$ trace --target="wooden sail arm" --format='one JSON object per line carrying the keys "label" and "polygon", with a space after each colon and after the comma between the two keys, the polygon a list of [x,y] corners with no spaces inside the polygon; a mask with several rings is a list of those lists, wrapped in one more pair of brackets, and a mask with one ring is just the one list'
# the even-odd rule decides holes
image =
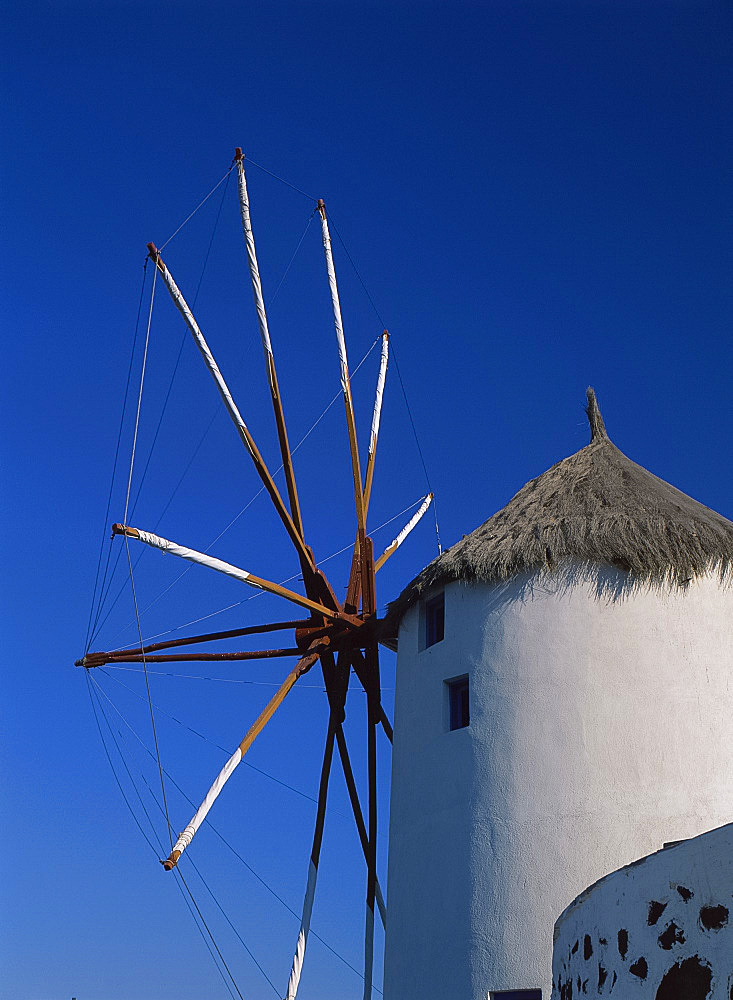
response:
{"label": "wooden sail arm", "polygon": [[148,243],[149,256],[154,262],[164,281],[173,301],[187,325],[215,383],[226,408],[240,436],[252,459],[256,469],[298,553],[300,560],[314,572],[315,568],[313,557],[285,505],[251,434],[245,423],[204,337],[188,305],[154,244]]}
{"label": "wooden sail arm", "polygon": [[299,655],[303,651],[297,647],[249,651],[177,653],[171,654],[151,654],[132,651],[127,651],[122,654],[89,654],[81,660],[76,661],[75,665],[90,668],[100,667],[106,664],[145,663],[159,663],[209,661],[225,661],[267,659]]}
{"label": "wooden sail arm", "polygon": [[364,490],[364,504],[365,518],[368,512],[373,479],[376,453],[381,415],[382,404],[389,354],[389,336],[388,331],[384,330],[382,336],[382,345],[379,370],[377,382],[367,461]]}
{"label": "wooden sail arm", "polygon": [[97,652],[87,653],[83,660],[76,661],[75,666],[95,666],[99,664],[88,662],[102,657],[126,656],[135,653],[151,653],[166,649],[193,644],[216,641],[256,634],[292,629],[306,628],[312,625],[312,619],[300,619],[286,622],[268,623],[236,629],[178,638],[136,647],[130,647],[103,652]]}
{"label": "wooden sail arm", "polygon": [[[389,352],[389,335],[386,329],[382,336],[382,347],[370,436],[370,440],[365,477],[364,494],[364,505],[365,519],[368,512],[372,486],[384,388]],[[345,608],[355,607],[358,601],[362,567],[363,562],[360,549],[360,533],[357,531],[352,562],[352,573],[345,603]]]}
{"label": "wooden sail arm", "polygon": [[[352,665],[359,681],[362,685],[364,691],[368,693],[371,685],[368,668],[364,658],[360,650],[354,649],[352,656]],[[393,742],[393,728],[381,703],[381,694],[380,699],[377,711],[378,711],[379,721],[389,741]]]}
{"label": "wooden sail arm", "polygon": [[179,836],[168,858],[162,862],[165,869],[170,872],[177,863],[180,857],[195,835],[222,789],[253,743],[299,678],[311,668],[321,653],[328,649],[329,639],[325,637],[314,641],[307,652],[289,673],[278,690],[254,723],[215,780],[197,811],[185,829]]}
{"label": "wooden sail arm", "polygon": [[351,455],[354,490],[358,531],[360,536],[365,533],[365,510],[354,411],[350,385],[350,379],[338,288],[336,278],[329,227],[324,200],[320,199],[318,203],[318,209],[321,217],[322,237],[334,317],[334,323],[339,353],[341,385],[344,397],[349,443]]}
{"label": "wooden sail arm", "polygon": [[137,539],[153,547],[172,554],[191,562],[216,570],[259,590],[274,594],[331,620],[343,622],[354,627],[359,627],[363,624],[359,618],[326,607],[278,584],[255,575],[224,561],[143,530],[115,523],[112,527],[113,534],[118,534]]}
{"label": "wooden sail arm", "polygon": [[420,507],[410,520],[377,560],[375,564],[375,572],[377,572],[403,542],[408,535],[416,526],[427,511],[433,499],[433,494],[429,492],[424,499]]}
{"label": "wooden sail arm", "polygon": [[[351,764],[348,752],[343,726],[339,726],[336,732],[336,739],[345,779],[355,821],[365,859],[368,863],[368,837]],[[383,926],[386,927],[386,907],[378,878],[376,884],[376,900]]]}
{"label": "wooden sail arm", "polygon": [[299,535],[304,538],[304,532],[296,485],[294,469],[289,445],[281,396],[279,389],[258,263],[251,220],[249,202],[242,150],[238,146],[235,152],[238,178],[238,191],[242,226],[247,255],[254,301],[265,360],[268,381],[274,412],[283,467],[285,473],[291,516]]}
{"label": "wooden sail arm", "polygon": [[378,651],[377,643],[368,645],[364,657],[366,667],[367,683],[366,689],[368,709],[368,767],[367,852],[367,880],[365,938],[364,1000],[372,1000],[372,985],[374,942],[374,916],[377,876],[377,751],[376,728],[379,722],[379,709],[381,708]]}

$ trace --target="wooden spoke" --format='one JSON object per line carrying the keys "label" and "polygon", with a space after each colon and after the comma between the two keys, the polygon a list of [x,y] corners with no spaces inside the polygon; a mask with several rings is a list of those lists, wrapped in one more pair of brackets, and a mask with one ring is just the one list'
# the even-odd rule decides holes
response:
{"label": "wooden spoke", "polygon": [[326,811],[327,791],[333,756],[334,740],[344,718],[344,707],[348,687],[350,666],[348,657],[340,652],[337,663],[330,649],[321,653],[321,664],[330,706],[328,730],[320,779],[316,820],[300,928],[286,994],[286,1000],[295,1000],[297,992],[306,948],[315,893]]}
{"label": "wooden spoke", "polygon": [[184,319],[214,380],[226,408],[240,436],[252,459],[256,469],[298,553],[300,559],[315,572],[315,567],[312,555],[286,507],[253,438],[242,417],[204,337],[188,305],[154,244],[150,243],[148,247],[149,255],[156,265],[176,306]]}
{"label": "wooden spoke", "polygon": [[368,683],[367,693],[368,711],[368,841],[365,948],[364,1000],[371,1000],[372,988],[374,913],[377,875],[376,868],[377,824],[377,760],[376,729],[379,719],[380,696],[378,654],[378,645],[370,644],[367,648],[365,655]]}
{"label": "wooden spoke", "polygon": [[344,399],[351,459],[358,532],[360,537],[365,534],[365,512],[355,419],[350,384],[350,379],[338,289],[336,279],[330,235],[325,205],[322,199],[317,203],[321,219],[323,244],[332,302],[334,321],[339,353],[341,382]]}
{"label": "wooden spoke", "polygon": [[329,641],[326,636],[313,642],[305,655],[301,657],[295,666],[289,673],[278,690],[250,728],[234,753],[227,762],[215,780],[202,803],[188,825],[180,835],[169,856],[163,863],[165,869],[169,871],[176,865],[182,853],[190,843],[229,778],[251,746],[299,678],[311,668],[321,653],[328,649]]}
{"label": "wooden spoke", "polygon": [[385,733],[390,743],[393,743],[393,728],[386,714],[382,705],[380,703],[380,722]]}
{"label": "wooden spoke", "polygon": [[361,626],[361,620],[350,615],[326,607],[278,584],[255,575],[224,561],[134,527],[114,523],[112,527],[113,534],[119,534],[138,539],[146,544],[177,556],[186,560],[221,572],[254,588],[274,594],[311,611],[332,620],[342,621],[351,626]]}
{"label": "wooden spoke", "polygon": [[[368,863],[369,856],[368,837],[351,764],[342,724],[336,729],[336,739],[348,792],[357,828],[365,859]],[[386,908],[378,878],[377,877],[375,890],[377,906],[379,910],[383,925],[386,926]]]}
{"label": "wooden spoke", "polygon": [[381,415],[382,401],[387,368],[389,351],[389,336],[388,331],[384,330],[382,336],[382,347],[371,429],[364,488],[364,507],[365,519],[368,512],[372,486]]}
{"label": "wooden spoke", "polygon": [[120,649],[104,652],[95,652],[89,653],[82,659],[75,662],[75,666],[89,667],[98,665],[95,660],[102,657],[111,657],[131,655],[135,653],[152,653],[165,649],[194,644],[283,630],[292,628],[296,629],[309,626],[311,621],[306,619],[292,621],[263,624],[236,629],[174,639],[146,645],[141,647]]}
{"label": "wooden spoke", "polygon": [[304,532],[284,414],[278,383],[265,306],[251,221],[248,195],[242,150],[238,147],[235,153],[238,177],[238,188],[242,226],[248,259],[253,295],[265,359],[267,375],[276,423],[282,461],[286,479],[291,516],[299,535],[304,539]]}
{"label": "wooden spoke", "polygon": [[80,662],[79,665],[89,668],[99,667],[106,664],[127,663],[158,663],[208,661],[229,661],[277,658],[298,655],[302,652],[298,647],[255,651],[245,651],[212,653],[206,652],[167,654],[149,654],[137,652],[129,652],[124,655],[101,654],[99,659],[86,657],[87,662]]}
{"label": "wooden spoke", "polygon": [[375,568],[376,573],[397,549],[422,518],[427,511],[433,499],[433,493],[428,493],[417,511],[401,531],[385,550],[376,562]]}

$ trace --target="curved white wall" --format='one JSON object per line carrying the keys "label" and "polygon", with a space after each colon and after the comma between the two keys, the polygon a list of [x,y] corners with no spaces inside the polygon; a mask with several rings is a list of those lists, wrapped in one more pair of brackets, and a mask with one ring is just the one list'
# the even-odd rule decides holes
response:
{"label": "curved white wall", "polygon": [[613,989],[618,997],[632,996],[641,1000],[730,1000],[733,988],[733,823],[655,853],[607,876],[580,895],[556,921],[553,960],[554,1000],[568,1000],[608,996]]}
{"label": "curved white wall", "polygon": [[[552,929],[556,917],[581,890],[605,874],[674,840],[685,839],[730,819],[733,796],[733,589],[722,589],[713,577],[694,582],[684,591],[643,591],[613,598],[598,596],[597,582],[582,581],[569,588],[540,577],[524,577],[499,586],[451,584],[445,589],[445,639],[421,651],[421,608],[413,608],[404,616],[399,635],[391,805],[385,1000],[486,1000],[489,990],[543,988],[543,1000],[551,993]],[[469,673],[471,726],[447,732],[445,679]]]}

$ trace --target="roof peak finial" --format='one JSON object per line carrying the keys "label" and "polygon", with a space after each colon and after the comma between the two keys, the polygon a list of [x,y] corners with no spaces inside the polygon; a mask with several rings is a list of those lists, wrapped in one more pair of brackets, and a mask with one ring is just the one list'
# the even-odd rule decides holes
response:
{"label": "roof peak finial", "polygon": [[586,412],[588,417],[591,433],[591,442],[601,439],[608,439],[608,435],[606,430],[604,421],[599,408],[595,392],[593,388],[589,386],[586,391],[587,403]]}

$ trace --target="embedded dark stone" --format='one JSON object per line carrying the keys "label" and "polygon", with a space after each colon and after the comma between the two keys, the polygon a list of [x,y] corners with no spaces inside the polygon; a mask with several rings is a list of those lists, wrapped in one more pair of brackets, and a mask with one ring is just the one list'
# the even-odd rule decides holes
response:
{"label": "embedded dark stone", "polygon": [[712,970],[701,962],[698,955],[679,962],[670,968],[664,976],[655,996],[655,1000],[679,1000],[683,997],[687,1000],[704,1000],[709,996],[712,979]]}
{"label": "embedded dark stone", "polygon": [[584,959],[587,961],[592,956],[593,952],[592,944],[590,935],[586,934],[584,938]]}
{"label": "embedded dark stone", "polygon": [[569,979],[560,985],[560,1000],[573,1000],[573,986],[572,979]]}
{"label": "embedded dark stone", "polygon": [[691,890],[683,886],[677,886],[677,890],[683,901],[688,902],[689,900],[694,894]]}
{"label": "embedded dark stone", "polygon": [[601,993],[608,974],[606,969],[599,963],[598,970],[598,992]]}
{"label": "embedded dark stone", "polygon": [[609,992],[609,993],[612,992],[615,985],[617,981],[617,974],[614,970],[611,986]]}
{"label": "embedded dark stone", "polygon": [[671,921],[659,936],[658,941],[659,946],[665,950],[670,950],[675,943],[684,943],[685,939],[684,934],[681,928],[677,926],[675,922]]}
{"label": "embedded dark stone", "polygon": [[649,905],[647,921],[648,925],[652,926],[656,924],[667,905],[667,902],[651,901]]}
{"label": "embedded dark stone", "polygon": [[582,983],[582,993],[587,995],[587,991],[588,979],[585,979]]}
{"label": "embedded dark stone", "polygon": [[600,938],[599,939],[599,944],[602,945],[607,945],[607,939],[606,939],[602,937]]}
{"label": "embedded dark stone", "polygon": [[622,959],[625,959],[628,949],[628,932],[625,928],[618,931],[618,950]]}
{"label": "embedded dark stone", "polygon": [[577,939],[571,950],[571,954],[575,954],[578,950],[579,945],[579,941]]}
{"label": "embedded dark stone", "polygon": [[726,906],[721,905],[716,906],[710,906],[702,907],[700,911],[700,923],[704,930],[720,930],[728,921],[729,912]]}
{"label": "embedded dark stone", "polygon": [[629,967],[629,972],[641,979],[645,979],[648,973],[648,966],[644,957],[640,957],[636,962]]}

